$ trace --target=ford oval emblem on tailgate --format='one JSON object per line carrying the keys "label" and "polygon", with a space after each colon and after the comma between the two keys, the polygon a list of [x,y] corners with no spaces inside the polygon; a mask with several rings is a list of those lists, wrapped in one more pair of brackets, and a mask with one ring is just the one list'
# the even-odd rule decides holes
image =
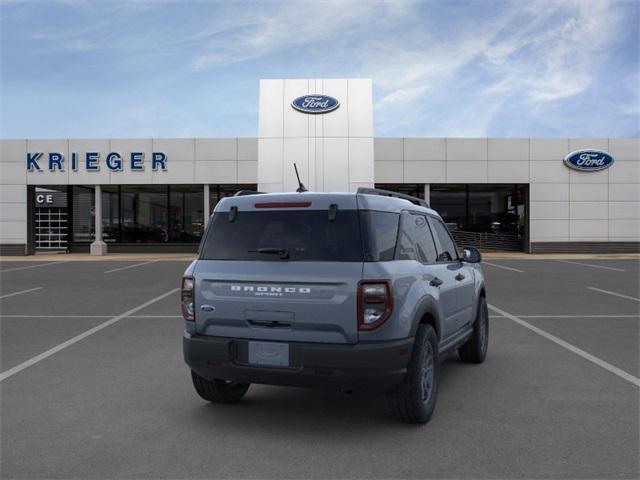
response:
{"label": "ford oval emblem on tailgate", "polygon": [[215,307],[211,305],[203,305],[199,308],[203,311],[207,312],[211,312],[215,311]]}

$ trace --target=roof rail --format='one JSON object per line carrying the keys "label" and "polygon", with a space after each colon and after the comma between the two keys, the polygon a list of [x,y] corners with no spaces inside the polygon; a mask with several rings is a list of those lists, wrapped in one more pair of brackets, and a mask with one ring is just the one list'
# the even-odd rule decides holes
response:
{"label": "roof rail", "polygon": [[417,197],[387,190],[375,188],[359,187],[357,191],[358,194],[364,194],[377,195],[397,198],[406,200],[412,203],[423,207],[430,208],[426,201]]}
{"label": "roof rail", "polygon": [[233,195],[234,197],[241,196],[253,195],[265,193],[263,192],[256,191],[250,190],[239,190]]}

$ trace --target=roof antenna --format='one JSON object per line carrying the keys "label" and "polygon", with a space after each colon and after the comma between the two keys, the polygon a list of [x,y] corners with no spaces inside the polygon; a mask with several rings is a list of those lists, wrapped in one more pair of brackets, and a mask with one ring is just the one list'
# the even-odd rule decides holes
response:
{"label": "roof antenna", "polygon": [[294,162],[293,164],[299,185],[297,189],[296,188],[296,192],[300,193],[309,191],[307,189],[302,182],[301,182],[296,163]]}

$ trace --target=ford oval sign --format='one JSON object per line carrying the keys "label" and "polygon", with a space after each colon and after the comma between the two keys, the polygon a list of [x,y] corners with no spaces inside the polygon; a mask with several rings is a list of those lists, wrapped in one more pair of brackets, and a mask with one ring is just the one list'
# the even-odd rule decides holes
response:
{"label": "ford oval sign", "polygon": [[339,104],[338,100],[330,96],[324,95],[304,95],[293,100],[292,105],[293,108],[301,112],[313,114],[320,114],[332,111],[338,108],[340,104]]}
{"label": "ford oval sign", "polygon": [[568,154],[564,159],[564,163],[570,168],[582,171],[599,171],[609,168],[614,162],[614,158],[609,154],[603,151],[591,149],[583,149]]}

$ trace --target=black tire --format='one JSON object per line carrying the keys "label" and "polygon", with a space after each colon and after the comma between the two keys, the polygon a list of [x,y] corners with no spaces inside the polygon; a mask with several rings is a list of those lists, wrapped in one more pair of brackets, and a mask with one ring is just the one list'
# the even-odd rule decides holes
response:
{"label": "black tire", "polygon": [[484,362],[486,358],[488,348],[489,328],[489,320],[487,304],[485,297],[480,297],[472,336],[459,348],[458,353],[460,358],[463,362],[480,364]]}
{"label": "black tire", "polygon": [[402,384],[395,389],[387,393],[388,402],[395,417],[399,420],[406,422],[423,424],[429,421],[434,412],[437,398],[439,361],[438,360],[438,342],[436,333],[431,325],[421,325],[418,329],[413,350],[407,370],[407,374]]}
{"label": "black tire", "polygon": [[210,381],[200,376],[192,371],[191,374],[193,384],[196,391],[203,399],[211,402],[229,404],[238,403],[246,393],[250,385],[249,383],[238,383],[215,379]]}

